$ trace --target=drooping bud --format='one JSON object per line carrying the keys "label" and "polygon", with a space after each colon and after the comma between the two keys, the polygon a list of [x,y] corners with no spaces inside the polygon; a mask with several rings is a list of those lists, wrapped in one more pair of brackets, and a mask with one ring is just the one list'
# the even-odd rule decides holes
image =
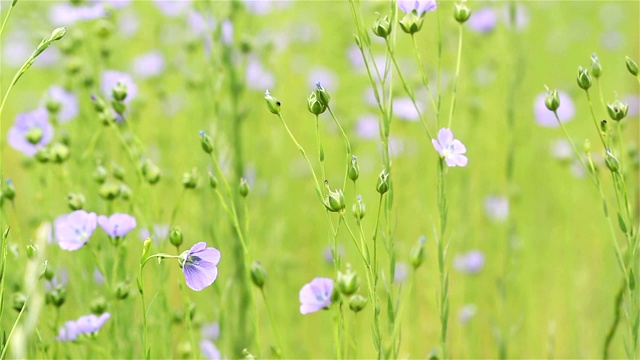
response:
{"label": "drooping bud", "polygon": [[93,94],[95,95],[91,95],[91,99],[92,99],[94,105],[94,109],[98,112],[103,112],[108,106],[107,102],[104,100],[98,95]]}
{"label": "drooping bud", "polygon": [[85,200],[86,202],[84,195],[80,193],[69,193],[67,196],[67,203],[71,210],[78,210],[83,209],[85,205]]}
{"label": "drooping bud", "polygon": [[128,297],[130,293],[131,287],[129,283],[123,282],[119,282],[116,286],[116,288],[114,292],[115,297],[120,300],[124,300]]}
{"label": "drooping bud", "polygon": [[208,173],[209,184],[211,188],[215,190],[217,187],[218,183],[217,179],[213,173],[211,172]]}
{"label": "drooping bud", "polygon": [[26,295],[20,292],[16,292],[13,296],[12,301],[12,307],[15,311],[19,312],[22,311],[23,307],[26,305],[27,297]]}
{"label": "drooping bud", "polygon": [[103,297],[98,297],[91,301],[90,306],[90,312],[96,315],[100,315],[104,313],[107,309],[107,302],[105,298]]}
{"label": "drooping bud", "polygon": [[323,106],[327,107],[329,106],[330,98],[331,98],[329,94],[326,90],[326,89],[322,87],[320,81],[316,82],[316,95],[318,102],[320,102]]}
{"label": "drooping bud", "polygon": [[316,92],[312,92],[307,99],[307,103],[309,112],[315,115],[319,115],[325,112],[326,110],[326,106],[319,102],[317,98]]}
{"label": "drooping bud", "polygon": [[142,172],[147,182],[152,185],[157,183],[160,179],[160,177],[161,173],[159,168],[149,159],[147,159],[143,165],[142,168]]}
{"label": "drooping bud", "polygon": [[13,202],[14,199],[16,194],[16,190],[14,185],[11,179],[6,179],[4,189],[3,187],[2,194],[3,198]]}
{"label": "drooping bud", "polygon": [[409,34],[413,34],[419,31],[423,24],[424,17],[417,14],[417,11],[412,11],[407,13],[406,13],[404,17],[399,21],[400,26],[405,33]]}
{"label": "drooping bud", "polygon": [[600,76],[602,72],[602,67],[597,56],[594,52],[591,56],[591,63],[592,65],[591,72],[597,80]]}
{"label": "drooping bud", "polygon": [[183,235],[180,228],[175,226],[170,229],[169,236],[169,240],[171,244],[177,248],[179,248],[183,242]]}
{"label": "drooping bud", "polygon": [[45,294],[45,303],[52,305],[58,308],[62,306],[65,302],[66,298],[66,288],[62,286],[58,286]]}
{"label": "drooping bud", "polygon": [[560,105],[560,101],[558,93],[558,91],[554,89],[549,91],[546,98],[545,99],[545,105],[547,109],[554,112],[558,109]]}
{"label": "drooping bud", "polygon": [[353,312],[357,313],[364,309],[367,304],[367,299],[361,295],[357,294],[353,296],[352,296],[349,301],[349,307]]}
{"label": "drooping bud", "polygon": [[352,205],[352,212],[354,216],[357,220],[361,220],[365,215],[366,211],[366,207],[364,203],[362,201],[362,196],[358,194],[356,198],[357,202]]}
{"label": "drooping bud", "polygon": [[185,189],[193,189],[197,187],[198,177],[197,167],[196,169],[195,167],[189,172],[185,172],[182,177],[182,182]]}
{"label": "drooping bud", "polygon": [[130,200],[130,199],[133,194],[133,193],[130,187],[124,183],[121,183],[120,186],[120,198],[126,201]]}
{"label": "drooping bud", "polygon": [[338,272],[337,281],[336,281],[338,289],[343,295],[348,296],[352,295],[359,289],[360,285],[360,280],[356,272],[352,271],[350,264],[347,264],[346,272]]}
{"label": "drooping bud", "polygon": [[278,115],[280,114],[281,102],[277,99],[272,96],[271,95],[268,90],[265,93],[265,98],[269,111],[273,114]]}
{"label": "drooping bud", "polygon": [[458,3],[460,4],[455,4],[454,13],[454,19],[461,24],[465,23],[470,17],[471,15],[471,10],[467,7],[465,3]]}
{"label": "drooping bud", "polygon": [[339,212],[343,211],[346,205],[345,204],[344,195],[341,189],[339,189],[332,191],[329,186],[328,181],[325,181],[325,185],[328,191],[328,193],[324,200],[324,204],[327,210],[334,212]]}
{"label": "drooping bud", "polygon": [[578,68],[577,83],[582,90],[587,90],[591,87],[592,83],[591,75],[587,72],[589,71],[581,66]]}
{"label": "drooping bud", "polygon": [[611,104],[607,104],[607,109],[608,113],[612,120],[619,121],[625,118],[627,114],[628,110],[628,105],[619,101],[620,100],[616,100],[615,102]]}
{"label": "drooping bud", "polygon": [[116,85],[112,90],[112,95],[113,97],[116,101],[121,102],[125,100],[128,94],[127,89],[127,85],[123,82],[119,81]]}
{"label": "drooping bud", "polygon": [[113,163],[112,166],[112,173],[115,178],[119,180],[124,181],[125,172],[124,168],[117,164]]}
{"label": "drooping bud", "polygon": [[48,97],[45,104],[46,108],[49,113],[53,115],[58,114],[61,108],[61,103],[55,99]]}
{"label": "drooping bud", "polygon": [[248,181],[244,178],[241,178],[238,190],[241,197],[245,198],[248,196],[250,188],[249,187]]}
{"label": "drooping bud", "polygon": [[607,149],[605,155],[605,163],[609,170],[613,173],[618,173],[620,169],[620,164],[618,160],[609,149]]}
{"label": "drooping bud", "polygon": [[67,160],[70,156],[70,152],[68,147],[65,145],[61,143],[55,143],[50,146],[51,161],[52,160],[57,163],[62,163]]}
{"label": "drooping bud", "polygon": [[202,129],[199,133],[199,134],[201,138],[201,143],[202,149],[208,154],[212,154],[213,150],[212,140],[210,136],[206,134]]}
{"label": "drooping bud", "polygon": [[387,38],[390,34],[392,29],[390,21],[389,16],[385,16],[383,17],[378,17],[378,19],[373,23],[372,28],[373,33],[377,36],[383,38]]}
{"label": "drooping bud", "polygon": [[626,59],[626,66],[629,72],[634,76],[638,76],[639,72],[639,68],[637,63],[634,60],[627,56]]}
{"label": "drooping bud", "polygon": [[357,162],[357,158],[356,155],[352,155],[351,163],[348,170],[348,178],[355,182],[359,177],[360,170]]}
{"label": "drooping bud", "polygon": [[382,195],[382,194],[386,193],[389,189],[389,175],[386,171],[386,169],[383,169],[379,176],[378,175],[376,186],[376,191]]}
{"label": "drooping bud", "polygon": [[93,179],[99,184],[103,184],[106,180],[108,173],[106,169],[102,165],[98,165],[96,169],[92,174]]}
{"label": "drooping bud", "polygon": [[101,185],[98,191],[99,196],[104,199],[107,200],[113,200],[119,196],[120,194],[120,188],[119,184],[111,181],[107,181]]}
{"label": "drooping bud", "polygon": [[254,261],[251,266],[251,272],[250,270],[251,279],[255,286],[261,289],[264,285],[266,277],[266,271],[260,262]]}
{"label": "drooping bud", "polygon": [[40,148],[39,148],[34,156],[37,161],[41,163],[46,163],[50,161],[51,159],[51,154],[49,150],[49,147],[42,147]]}
{"label": "drooping bud", "polygon": [[422,263],[424,259],[424,244],[426,241],[426,239],[423,235],[414,246],[411,250],[409,256],[410,262],[414,269],[418,269]]}

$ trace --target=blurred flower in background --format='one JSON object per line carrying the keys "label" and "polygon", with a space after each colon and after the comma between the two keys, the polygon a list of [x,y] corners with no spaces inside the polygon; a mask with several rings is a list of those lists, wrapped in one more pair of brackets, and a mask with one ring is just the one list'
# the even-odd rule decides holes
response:
{"label": "blurred flower in background", "polygon": [[152,0],[157,7],[165,16],[170,17],[177,17],[185,13],[191,6],[192,0]]}
{"label": "blurred flower in background", "polygon": [[494,30],[497,24],[498,16],[494,8],[486,7],[473,11],[470,18],[466,22],[467,26],[472,30],[476,32],[485,34],[490,32]]}
{"label": "blurred flower in background", "polygon": [[133,216],[126,214],[119,213],[115,213],[108,217],[104,215],[102,215],[97,218],[97,222],[100,227],[112,238],[122,238],[137,226],[136,220]]}
{"label": "blurred flower in background", "polygon": [[246,73],[246,77],[247,85],[250,89],[255,90],[263,91],[264,89],[273,88],[275,84],[275,79],[272,73],[269,72],[262,64],[259,60],[254,57],[250,57],[247,62]]}
{"label": "blurred flower in background", "polygon": [[28,112],[18,114],[14,123],[8,132],[8,142],[10,146],[28,156],[33,156],[41,148],[45,146],[52,140],[54,132],[53,126],[49,122],[49,113],[43,108]]}
{"label": "blurred flower in background", "polygon": [[131,73],[135,76],[139,77],[143,79],[160,75],[164,71],[165,67],[165,60],[164,56],[161,51],[157,50],[152,50],[137,57],[133,60],[132,69]]}
{"label": "blurred flower in background", "polygon": [[484,202],[485,212],[487,216],[490,220],[498,222],[502,222],[506,220],[509,214],[509,200],[507,197],[498,195],[491,195],[486,197]]}
{"label": "blurred flower in background", "polygon": [[113,70],[107,70],[102,73],[101,84],[101,92],[108,98],[112,100],[113,98],[112,93],[112,89],[121,81],[126,87],[127,91],[127,95],[125,99],[124,98],[124,103],[130,103],[136,96],[138,91],[138,87],[130,75],[125,73]]}
{"label": "blurred flower in background", "polygon": [[79,109],[79,105],[77,96],[71,92],[67,91],[62,87],[57,85],[54,85],[49,88],[47,92],[47,97],[46,101],[53,101],[57,103],[60,107],[57,113],[57,118],[58,122],[63,123],[67,122],[73,119],[78,115]]}
{"label": "blurred flower in background", "polygon": [[77,210],[67,214],[59,216],[54,222],[55,235],[58,245],[64,250],[72,251],[80,249],[89,239],[96,228],[97,224],[97,215],[94,213],[89,213],[83,210]]}
{"label": "blurred flower in background", "polygon": [[463,273],[471,274],[475,274],[479,272],[483,267],[485,262],[485,255],[481,251],[477,250],[473,250],[466,253],[456,255],[453,262],[453,265],[455,269]]}
{"label": "blurred flower in background", "polygon": [[96,333],[101,329],[110,317],[110,313],[106,312],[98,316],[93,314],[82,316],[74,321],[67,321],[64,326],[59,329],[59,334],[55,339],[62,342],[71,341],[75,341],[79,337],[83,335],[88,335]]}
{"label": "blurred flower in background", "polygon": [[477,308],[475,304],[466,304],[460,308],[458,316],[459,321],[461,324],[465,324],[469,322],[475,315],[477,311]]}

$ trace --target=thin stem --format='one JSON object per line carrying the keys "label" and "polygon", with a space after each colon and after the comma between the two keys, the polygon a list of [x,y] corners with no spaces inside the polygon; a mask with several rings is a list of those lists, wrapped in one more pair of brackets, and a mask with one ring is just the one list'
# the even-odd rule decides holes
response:
{"label": "thin stem", "polygon": [[455,107],[457,91],[457,84],[459,76],[460,70],[461,58],[463,38],[463,26],[461,22],[459,25],[458,49],[457,52],[456,69],[453,81],[453,88],[451,104],[449,113],[448,128],[451,128],[452,120]]}
{"label": "thin stem", "polygon": [[0,38],[4,32],[5,27],[8,22],[8,20],[16,3],[17,3],[17,0],[14,0],[9,8],[9,9],[0,29]]}
{"label": "thin stem", "polygon": [[343,128],[340,124],[337,118],[329,105],[327,108],[335,123],[338,127],[342,135],[345,144],[346,158],[346,169],[342,189],[346,189],[346,184],[348,177],[348,172],[350,164],[351,158],[351,146],[348,137],[345,132]]}
{"label": "thin stem", "polygon": [[279,353],[278,355],[282,358],[287,358],[284,354],[284,349],[282,341],[276,326],[275,325],[275,319],[268,301],[263,287],[260,287],[260,291],[262,295],[265,305],[271,326],[273,332],[277,342],[279,349]]}

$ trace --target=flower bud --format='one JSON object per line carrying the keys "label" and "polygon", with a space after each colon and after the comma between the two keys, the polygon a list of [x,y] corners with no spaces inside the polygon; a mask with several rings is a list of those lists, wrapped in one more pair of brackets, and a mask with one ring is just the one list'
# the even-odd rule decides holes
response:
{"label": "flower bud", "polygon": [[247,360],[254,360],[255,358],[254,354],[253,356],[246,348],[242,350],[242,354],[244,359]]}
{"label": "flower bud", "polygon": [[177,248],[179,248],[183,242],[183,235],[181,231],[180,227],[175,227],[175,226],[170,229],[169,236],[169,240],[171,244]]}
{"label": "flower bud", "polygon": [[90,304],[90,312],[96,315],[100,315],[104,313],[107,309],[107,302],[105,298],[103,297],[98,297],[94,299],[93,299]]}
{"label": "flower bud", "polygon": [[70,152],[68,147],[65,145],[61,143],[55,143],[50,146],[51,161],[52,160],[57,163],[62,163],[67,160],[70,156]]}
{"label": "flower bud", "polygon": [[367,299],[361,295],[357,294],[353,296],[352,296],[349,301],[349,307],[353,312],[357,313],[364,309],[367,303]]}
{"label": "flower bud", "polygon": [[600,76],[602,72],[602,67],[596,54],[594,52],[591,56],[592,67],[591,72],[597,80]]}
{"label": "flower bud", "polygon": [[37,150],[35,155],[34,156],[38,162],[42,163],[46,163],[50,161],[51,159],[51,154],[48,147],[42,147]]}
{"label": "flower bud", "polygon": [[123,183],[121,183],[120,186],[120,198],[126,201],[130,200],[131,196],[133,195],[133,193],[130,187]]}
{"label": "flower bud", "polygon": [[249,192],[249,185],[246,179],[245,178],[241,178],[238,190],[241,197],[245,198],[248,196]]}
{"label": "flower bud", "polygon": [[[146,260],[150,250],[150,246],[152,241],[150,237],[149,237],[144,241],[143,245],[143,249],[141,257],[141,263]],[[138,284],[141,295],[142,293],[142,289],[140,288],[140,284]]]}
{"label": "flower bud", "polygon": [[178,357],[181,359],[188,359],[192,358],[192,347],[190,341],[184,341],[179,344],[177,351],[178,353]]}
{"label": "flower bud", "polygon": [[319,102],[317,98],[316,92],[312,92],[307,99],[307,103],[309,112],[315,115],[319,115],[325,112],[326,110],[326,106]]}
{"label": "flower bud", "polygon": [[114,292],[115,297],[120,300],[124,300],[125,299],[129,296],[130,290],[131,288],[129,284],[125,282],[119,282],[116,286],[116,288]]}
{"label": "flower bud", "polygon": [[32,244],[28,244],[26,248],[26,252],[27,256],[29,259],[33,259],[35,256],[37,252],[37,248]]}
{"label": "flower bud", "polygon": [[84,195],[80,193],[69,193],[67,196],[67,203],[71,210],[78,210],[83,209],[85,205],[85,200],[86,202]]}
{"label": "flower bud", "polygon": [[106,181],[108,174],[107,170],[102,165],[98,165],[96,169],[92,174],[93,179],[97,182],[97,183],[102,184]]}
{"label": "flower bud", "polygon": [[206,134],[202,129],[199,133],[201,137],[201,143],[202,149],[208,154],[212,154],[213,150],[212,140],[210,136]]}
{"label": "flower bud", "polygon": [[99,95],[91,95],[91,98],[94,104],[94,108],[97,112],[101,112],[105,111],[108,107],[108,105],[106,101],[102,99]]}
{"label": "flower bud", "polygon": [[378,19],[373,23],[372,27],[373,33],[377,36],[382,38],[386,38],[390,35],[392,28],[390,23],[389,16],[385,16],[382,18],[378,17]]}
{"label": "flower bud", "polygon": [[100,20],[96,21],[93,29],[95,34],[100,38],[104,39],[108,37],[113,33],[113,29],[114,27],[111,21],[110,21],[106,19],[98,19]]}
{"label": "flower bud", "polygon": [[422,263],[424,259],[424,246],[423,246],[426,241],[426,237],[421,237],[411,250],[409,256],[411,265],[412,265],[414,269],[418,269]]}
{"label": "flower bud", "polygon": [[125,83],[120,81],[116,84],[116,85],[112,90],[112,95],[115,100],[119,102],[121,102],[125,100],[128,94],[127,91],[127,87]]}
{"label": "flower bud", "polygon": [[591,77],[586,69],[581,66],[580,66],[578,70],[577,80],[578,86],[584,90],[588,90],[592,86],[592,81]]}
{"label": "flower bud", "polygon": [[356,155],[352,155],[351,163],[348,170],[348,178],[355,182],[359,177],[359,173],[360,173]]}
{"label": "flower bud", "polygon": [[43,135],[43,131],[41,128],[37,127],[31,127],[33,128],[29,129],[25,135],[25,139],[31,144],[34,145],[38,143],[42,139]]}
{"label": "flower bud", "polygon": [[418,15],[416,11],[412,11],[406,14],[399,22],[400,26],[405,33],[409,34],[413,34],[419,31],[423,24],[424,17]]}
{"label": "flower bud", "polygon": [[628,105],[619,101],[620,100],[616,100],[613,104],[607,104],[607,109],[608,113],[612,120],[619,121],[625,118],[627,114],[628,110]]}
{"label": "flower bud", "polygon": [[124,168],[115,163],[113,164],[112,165],[112,173],[115,178],[119,180],[124,181],[125,172]]}
{"label": "flower bud", "polygon": [[316,82],[316,97],[319,103],[326,107],[328,107],[329,106],[330,96],[328,92],[322,87],[320,81]]}
{"label": "flower bud", "polygon": [[281,102],[277,99],[271,96],[271,95],[268,90],[265,93],[265,99],[269,110],[272,114],[276,114],[276,115],[280,114]]}
{"label": "flower bud", "polygon": [[329,187],[328,181],[325,181],[325,185],[328,191],[328,193],[324,200],[324,204],[327,210],[334,212],[339,212],[343,211],[346,205],[345,204],[344,196],[343,191],[339,189],[332,191]]}
{"label": "flower bud", "polygon": [[378,177],[376,185],[376,191],[382,195],[382,194],[386,193],[389,189],[389,184],[390,182],[389,175],[384,168]]}
{"label": "flower bud", "polygon": [[626,59],[626,66],[629,72],[634,76],[638,76],[639,72],[639,68],[637,63],[634,60],[627,56]]}
{"label": "flower bud", "polygon": [[26,295],[20,292],[16,292],[13,296],[12,301],[12,307],[15,311],[20,312],[26,304],[27,299]]}
{"label": "flower bud", "polygon": [[259,288],[262,288],[264,285],[266,277],[266,271],[260,262],[254,261],[251,266],[251,272],[250,270],[251,279],[254,285]]}
{"label": "flower bud", "polygon": [[192,172],[185,172],[182,177],[182,182],[185,189],[192,189],[196,188],[198,180],[198,177],[197,168],[194,167],[191,171]]}
{"label": "flower bud", "polygon": [[161,173],[159,168],[149,159],[147,159],[143,165],[142,168],[142,172],[147,182],[152,185],[157,183],[160,179],[160,177]]}
{"label": "flower bud", "polygon": [[600,129],[603,134],[606,134],[607,132],[607,122],[606,120],[602,120],[600,123]]}
{"label": "flower bud", "polygon": [[364,203],[363,204],[361,195],[357,195],[356,200],[357,198],[357,202],[352,205],[352,212],[354,216],[357,220],[361,220],[365,215],[366,211],[366,207]]}
{"label": "flower bud", "polygon": [[356,272],[351,270],[350,264],[348,264],[346,272],[338,272],[337,281],[336,281],[339,292],[345,296],[349,296],[355,293],[359,288],[360,284],[360,280]]}
{"label": "flower bud", "polygon": [[44,276],[45,280],[51,281],[54,278],[55,274],[52,268],[51,267],[47,267],[45,271]]}
{"label": "flower bud", "polygon": [[616,173],[619,172],[620,166],[620,164],[618,160],[609,149],[607,149],[605,155],[605,163],[608,168],[612,173]]}
{"label": "flower bud", "polygon": [[469,18],[471,15],[471,10],[463,3],[458,3],[460,4],[455,4],[454,13],[454,19],[461,24],[465,23]]}
{"label": "flower bud", "polygon": [[218,184],[217,178],[215,176],[212,172],[209,172],[208,176],[209,182],[209,184],[212,189],[216,189]]}
{"label": "flower bud", "polygon": [[101,185],[98,191],[99,196],[104,199],[107,200],[113,200],[119,196],[120,194],[120,188],[119,184],[111,181],[107,181]]}
{"label": "flower bud", "polygon": [[58,308],[62,306],[65,302],[66,298],[66,287],[59,286],[45,294],[45,303],[52,305]]}
{"label": "flower bud", "polygon": [[584,145],[584,151],[587,153],[589,153],[591,149],[591,144],[589,139],[585,139],[584,143],[583,147]]}
{"label": "flower bud", "polygon": [[45,105],[48,112],[53,115],[58,114],[59,111],[61,107],[61,103],[55,99],[49,97],[46,101]]}
{"label": "flower bud", "polygon": [[3,188],[2,193],[3,198],[8,199],[6,200],[13,201],[14,199],[16,194],[16,190],[14,185],[11,179],[7,179],[5,182],[4,190]]}
{"label": "flower bud", "polygon": [[66,32],[67,31],[65,27],[60,27],[55,29],[54,29],[51,35],[49,40],[52,41],[57,41],[61,39],[65,36]]}
{"label": "flower bud", "polygon": [[549,91],[545,100],[545,105],[547,109],[554,112],[558,109],[560,105],[560,101],[559,97],[558,92],[557,90],[553,90]]}

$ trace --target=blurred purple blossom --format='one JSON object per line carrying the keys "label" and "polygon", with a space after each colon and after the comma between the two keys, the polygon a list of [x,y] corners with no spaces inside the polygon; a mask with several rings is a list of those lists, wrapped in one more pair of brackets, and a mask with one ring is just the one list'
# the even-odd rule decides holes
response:
{"label": "blurred purple blossom", "polygon": [[215,25],[215,20],[209,15],[204,15],[200,12],[194,9],[188,13],[187,21],[192,33],[197,36],[210,33],[214,29]]}
{"label": "blurred purple blossom", "polygon": [[484,8],[473,11],[471,15],[466,24],[468,25],[470,29],[476,32],[481,33],[488,33],[494,30],[497,24],[498,18],[496,12],[493,8],[489,7],[484,7]]}
{"label": "blurred purple blossom", "polygon": [[60,109],[57,115],[57,118],[60,123],[64,123],[69,121],[73,119],[78,115],[79,109],[79,105],[77,97],[73,92],[66,91],[62,86],[55,85],[51,87],[47,91],[48,98],[57,102],[60,104]]}
{"label": "blurred purple blossom", "polygon": [[151,237],[154,242],[157,245],[161,243],[168,238],[169,230],[169,224],[153,224],[153,233],[150,233],[148,228],[141,228],[139,232],[139,236],[142,241],[146,240],[147,238]]}
{"label": "blurred purple blossom", "polygon": [[[323,255],[323,259],[329,264],[333,264],[334,262],[332,247],[333,246],[327,246],[324,248]],[[344,247],[340,245],[338,245],[337,251],[338,255],[341,259],[344,255],[345,253]]]}
{"label": "blurred purple blossom", "polygon": [[433,11],[437,9],[437,4],[436,0],[398,0],[398,5],[399,9],[405,13],[409,13],[415,10],[420,15],[426,12]]}
{"label": "blurred purple blossom", "polygon": [[395,266],[394,277],[393,281],[398,284],[404,282],[408,276],[409,274],[409,270],[410,270],[409,266],[406,262],[398,261]]}
{"label": "blurred purple blossom", "polygon": [[152,0],[157,7],[165,16],[170,17],[177,17],[181,15],[187,11],[191,6],[192,0]]}
{"label": "blurred purple blossom", "polygon": [[265,69],[261,62],[257,59],[253,57],[250,57],[247,62],[246,73],[246,77],[247,85],[250,89],[264,91],[264,89],[273,88],[275,84],[275,78],[269,71]]}
{"label": "blurred purple blossom", "polygon": [[285,1],[263,0],[243,0],[247,11],[256,15],[265,15],[270,13],[274,9],[279,9],[281,10],[289,7],[293,5],[294,1]]}
{"label": "blurred purple blossom", "polygon": [[315,86],[316,82],[320,82],[324,88],[330,92],[334,92],[338,86],[338,80],[336,76],[332,71],[325,68],[314,68],[309,71],[307,78],[308,84],[310,87]]}
{"label": "blurred purple blossom", "polygon": [[[17,68],[23,65],[37,47],[38,43],[41,39],[34,40],[28,36],[28,31],[11,31],[0,44],[2,47],[2,59],[1,63],[3,67]],[[60,57],[60,52],[56,46],[51,46],[39,55],[31,67],[38,68],[52,67],[57,64]]]}
{"label": "blurred purple blossom", "polygon": [[49,115],[46,109],[41,108],[30,112],[18,114],[14,123],[8,132],[8,142],[10,146],[28,156],[33,156],[41,148],[45,146],[52,140],[54,132],[53,126],[48,122]]}
{"label": "blurred purple blossom", "polygon": [[51,280],[45,280],[44,284],[46,291],[51,291],[57,288],[63,287],[67,284],[68,280],[68,272],[66,269],[62,268],[57,271],[56,272],[54,276]]}
{"label": "blurred purple blossom", "polygon": [[201,336],[206,339],[212,340],[216,340],[219,338],[220,332],[220,326],[218,322],[213,322],[209,323],[206,323],[202,325],[201,330]]}
{"label": "blurred purple blossom", "polygon": [[438,133],[438,139],[432,139],[432,143],[437,152],[445,159],[447,166],[452,167],[458,166],[465,167],[469,161],[465,155],[466,151],[466,147],[459,140],[455,139],[451,130],[447,128],[441,128]]}
{"label": "blurred purple blossom", "polygon": [[[419,121],[420,117],[412,101],[409,97],[403,97],[401,98],[397,98],[393,100],[393,111],[397,118],[401,120],[412,121]],[[421,113],[423,112],[423,106],[418,100],[416,103]]]}
{"label": "blurred purple blossom", "polygon": [[628,104],[628,110],[627,117],[633,117],[637,116],[640,112],[640,96],[637,94],[628,94],[624,96],[622,100],[623,102]]}
{"label": "blurred purple blossom", "polygon": [[122,238],[137,226],[136,218],[127,214],[119,213],[115,213],[108,217],[104,215],[102,215],[97,218],[97,222],[100,227],[112,238]]}
{"label": "blurred purple blossom", "polygon": [[187,286],[196,291],[200,291],[214,282],[217,277],[218,272],[217,267],[221,257],[220,251],[212,247],[207,247],[206,242],[199,242],[181,254],[182,259],[181,264]]}
{"label": "blurred purple blossom", "polygon": [[222,22],[221,27],[221,38],[223,43],[229,45],[233,43],[233,39],[234,29],[233,23],[229,20],[227,19]]}
{"label": "blurred purple blossom", "polygon": [[461,324],[465,324],[469,322],[473,316],[475,316],[477,309],[475,304],[467,304],[460,308],[458,317],[459,321]]}
{"label": "blurred purple blossom", "polygon": [[110,317],[110,313],[106,312],[99,316],[93,314],[82,316],[74,321],[67,321],[64,326],[59,329],[59,333],[56,340],[64,342],[65,341],[75,341],[79,336],[92,334],[99,331]]}
{"label": "blurred purple blossom", "polygon": [[75,6],[67,2],[54,4],[49,10],[49,19],[52,25],[57,26],[68,26],[80,21],[87,21],[96,19],[107,16],[107,12],[102,4],[95,3],[90,5],[85,5]]}
{"label": "blurred purple blossom", "polygon": [[509,214],[509,200],[507,197],[498,195],[490,195],[485,198],[484,206],[486,215],[490,220],[498,222],[502,222],[506,220]]}
{"label": "blurred purple blossom", "polygon": [[95,269],[94,267],[93,278],[94,282],[99,286],[104,284],[105,283],[105,279],[104,276],[97,267]]}
{"label": "blurred purple blossom", "polygon": [[131,71],[134,75],[144,79],[160,75],[165,69],[165,58],[163,54],[158,50],[154,50],[140,55],[133,60],[132,71]]}
{"label": "blurred purple blossom", "polygon": [[200,345],[200,349],[205,359],[210,360],[218,360],[222,359],[221,354],[217,347],[216,347],[214,343],[208,340],[201,340],[199,344]]}
{"label": "blurred purple blossom", "polygon": [[77,210],[67,214],[59,216],[54,222],[55,235],[58,245],[64,250],[73,251],[79,249],[89,240],[97,225],[97,215],[94,213],[88,213],[83,210]]}
{"label": "blurred purple blossom", "polygon": [[377,117],[375,115],[367,114],[362,116],[357,120],[356,125],[356,133],[359,138],[364,139],[374,139],[378,138],[379,134],[379,125]]}
{"label": "blurred purple blossom", "polygon": [[113,70],[107,70],[102,73],[101,84],[101,91],[108,99],[112,100],[112,89],[120,82],[125,83],[127,90],[127,96],[123,102],[129,104],[136,96],[138,91],[138,87],[129,74]]}
{"label": "blurred purple blossom", "polygon": [[[534,113],[537,123],[542,126],[552,128],[559,127],[558,121],[557,121],[553,112],[548,109],[545,104],[545,100],[548,94],[547,92],[543,92],[536,97],[534,101]],[[575,107],[573,102],[569,95],[563,91],[558,91],[559,101],[560,99],[560,105],[557,110],[558,116],[563,123],[570,121],[575,116]]]}
{"label": "blurred purple blossom", "polygon": [[509,3],[505,3],[502,9],[501,13],[501,17],[504,21],[508,28],[513,29],[517,31],[522,31],[528,26],[529,22],[529,13],[525,5],[519,4],[515,4],[514,22],[511,21],[510,15],[511,9],[510,10],[511,4]]}
{"label": "blurred purple blossom", "polygon": [[331,303],[331,297],[334,285],[332,279],[328,278],[315,278],[309,283],[304,285],[299,292],[299,299],[301,304],[300,311],[303,315],[318,311],[328,307]]}
{"label": "blurred purple blossom", "polygon": [[469,274],[475,274],[479,272],[483,267],[485,262],[485,256],[481,251],[477,250],[473,250],[466,253],[456,255],[453,262],[453,265],[455,269],[461,272]]}

